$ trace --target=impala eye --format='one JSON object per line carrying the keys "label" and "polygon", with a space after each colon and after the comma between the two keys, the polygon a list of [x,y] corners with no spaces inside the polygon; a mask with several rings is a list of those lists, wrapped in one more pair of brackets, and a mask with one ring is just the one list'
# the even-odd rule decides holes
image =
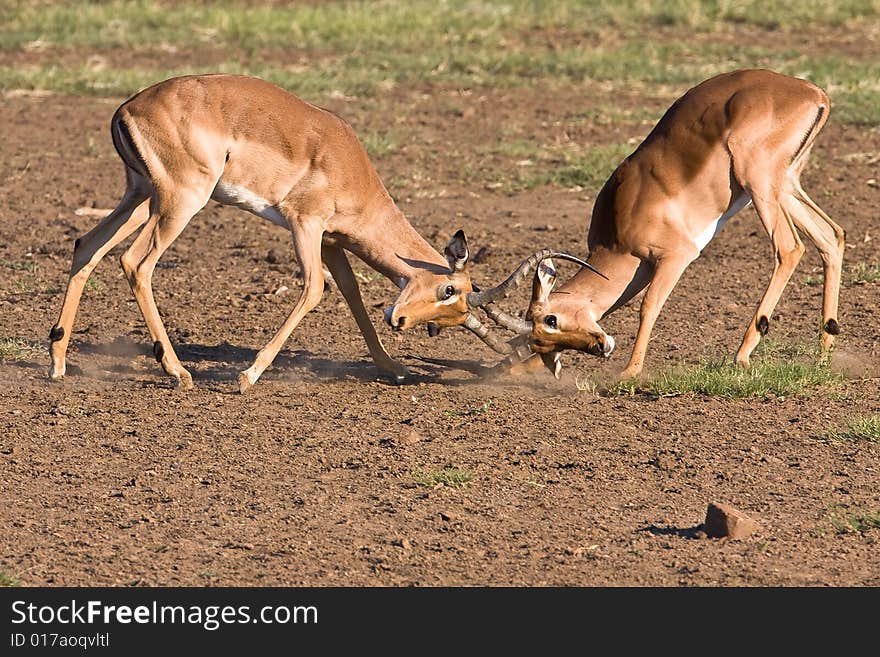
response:
{"label": "impala eye", "polygon": [[445,289],[441,300],[446,300],[451,298],[455,293],[455,289],[453,285],[448,285]]}
{"label": "impala eye", "polygon": [[554,315],[548,315],[544,318],[544,322],[546,326],[552,329],[558,329],[557,321],[557,317]]}

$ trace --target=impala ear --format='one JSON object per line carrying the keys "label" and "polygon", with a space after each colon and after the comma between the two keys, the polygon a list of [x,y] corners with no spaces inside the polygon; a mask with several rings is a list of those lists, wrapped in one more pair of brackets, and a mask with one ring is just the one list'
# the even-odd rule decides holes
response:
{"label": "impala ear", "polygon": [[556,271],[553,263],[551,259],[547,258],[540,263],[536,271],[533,284],[532,299],[532,303],[543,303],[547,301],[556,281]]}
{"label": "impala ear", "polygon": [[467,262],[469,256],[469,252],[466,238],[463,230],[458,230],[449,241],[445,248],[444,252],[451,271],[454,272],[459,272],[463,270]]}

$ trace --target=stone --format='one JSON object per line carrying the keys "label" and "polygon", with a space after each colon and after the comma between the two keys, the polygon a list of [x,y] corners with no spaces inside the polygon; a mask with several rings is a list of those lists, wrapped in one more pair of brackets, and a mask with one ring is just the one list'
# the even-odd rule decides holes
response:
{"label": "stone", "polygon": [[398,437],[397,442],[398,445],[405,446],[413,445],[421,441],[422,439],[421,435],[413,429],[403,431]]}
{"label": "stone", "polygon": [[741,540],[747,537],[759,528],[759,524],[740,511],[729,505],[718,503],[709,503],[704,524],[704,531],[710,538],[727,538],[731,540]]}

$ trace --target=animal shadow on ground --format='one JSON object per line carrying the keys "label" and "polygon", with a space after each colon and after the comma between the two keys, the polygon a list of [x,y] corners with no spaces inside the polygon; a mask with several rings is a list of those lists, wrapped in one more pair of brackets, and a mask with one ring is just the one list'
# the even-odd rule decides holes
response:
{"label": "animal shadow on ground", "polygon": [[[385,377],[368,358],[357,361],[345,361],[319,357],[304,350],[292,351],[283,351],[276,356],[271,367],[264,376],[265,380],[296,378],[303,378],[298,374],[304,370],[314,378],[323,381],[338,381],[349,380],[395,384],[389,378]],[[222,342],[215,345],[191,343],[175,343],[175,350],[185,367],[189,364],[194,381],[216,382],[236,380],[238,373],[251,365],[257,356],[257,349]],[[121,360],[105,369],[118,374],[142,374],[143,370],[132,366],[131,359],[143,356],[152,358],[152,350],[149,344],[134,341],[126,337],[120,337],[109,343],[81,343],[76,346],[77,352],[84,355],[105,356]],[[403,383],[407,384],[434,381],[438,375],[414,373],[412,378]],[[68,365],[70,373],[80,374],[84,371],[94,374],[91,369]]]}
{"label": "animal shadow on ground", "polygon": [[[507,379],[496,365],[484,365],[474,360],[452,360],[428,358],[408,353],[404,356],[412,376],[403,382],[393,381],[379,370],[365,353],[363,360],[339,360],[321,357],[304,350],[280,352],[262,379],[267,380],[301,379],[303,371],[310,378],[328,382],[349,380],[365,383],[382,383],[392,386],[425,383],[439,383],[452,387],[485,383],[500,385],[521,386],[523,381]],[[145,367],[134,362],[140,357],[153,358],[151,344],[129,336],[117,336],[112,342],[76,342],[71,349],[73,355],[94,356],[115,360],[102,365],[91,363],[67,363],[67,374],[103,380],[119,380],[119,376],[143,376]],[[194,380],[213,383],[236,380],[239,372],[249,367],[257,356],[257,349],[235,345],[225,341],[215,345],[177,342],[175,349],[184,366],[191,370]],[[32,357],[7,361],[7,366],[32,370],[47,369],[47,363]],[[473,376],[449,377],[451,371],[466,372]],[[161,374],[160,366],[156,365],[156,374]]]}
{"label": "animal shadow on ground", "polygon": [[688,539],[697,539],[705,537],[704,525],[702,523],[692,527],[683,528],[670,526],[671,527],[662,527],[652,524],[638,529],[637,532],[645,532],[657,536],[675,536]]}

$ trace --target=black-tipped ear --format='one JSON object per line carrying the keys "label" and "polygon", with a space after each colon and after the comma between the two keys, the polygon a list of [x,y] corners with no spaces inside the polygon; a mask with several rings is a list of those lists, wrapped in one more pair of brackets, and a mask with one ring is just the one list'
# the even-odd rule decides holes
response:
{"label": "black-tipped ear", "polygon": [[450,268],[454,272],[458,272],[463,270],[467,262],[469,256],[469,252],[466,238],[463,230],[458,230],[449,241],[445,248],[445,255]]}
{"label": "black-tipped ear", "polygon": [[547,258],[538,265],[533,283],[532,303],[542,303],[546,302],[556,282],[556,272],[555,267],[551,259]]}

